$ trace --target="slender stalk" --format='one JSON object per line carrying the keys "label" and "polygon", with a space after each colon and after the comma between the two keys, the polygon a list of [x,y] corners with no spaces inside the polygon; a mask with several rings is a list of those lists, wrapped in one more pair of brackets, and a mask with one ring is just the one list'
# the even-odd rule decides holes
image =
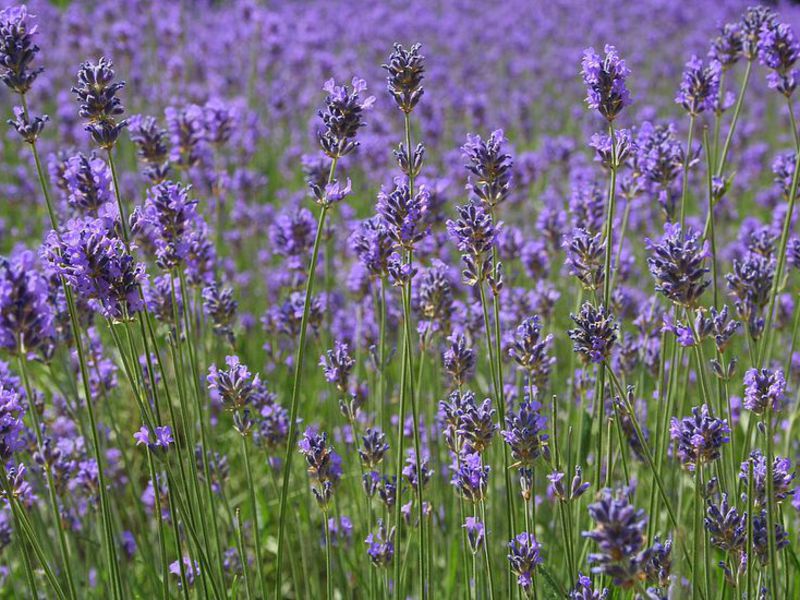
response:
{"label": "slender stalk", "polygon": [[682,230],[685,224],[686,207],[688,192],[688,178],[689,166],[691,159],[693,138],[695,122],[695,116],[690,114],[690,118],[688,131],[686,152],[684,158],[682,181],[682,188],[680,214],[680,221]]}
{"label": "slender stalk", "polygon": [[331,546],[330,529],[327,511],[323,511],[323,516],[325,536],[325,546],[326,568],[326,592],[327,590],[326,598],[329,600],[333,600],[333,588],[332,575],[333,573],[331,565]]}
{"label": "slender stalk", "polygon": [[256,572],[259,583],[258,585],[262,597],[266,598],[266,586],[263,574],[262,562],[261,536],[259,531],[258,510],[258,504],[256,499],[255,486],[253,478],[249,453],[247,441],[247,437],[243,435],[241,437],[243,455],[248,486],[248,491],[251,508],[253,523],[253,531],[256,556]]}
{"label": "slender stalk", "polygon": [[[297,431],[297,420],[299,405],[299,398],[300,378],[304,364],[306,340],[314,278],[318,260],[320,246],[323,235],[326,218],[329,206],[323,205],[320,212],[305,288],[303,313],[301,320],[299,340],[295,358],[290,407],[289,429],[288,433],[280,498],[278,524],[277,554],[276,561],[276,577],[273,597],[278,598],[282,596],[282,589],[283,553],[287,500],[291,473],[291,468],[294,456],[294,441]],[[332,183],[335,176],[338,159],[333,157],[331,164],[327,183]]]}

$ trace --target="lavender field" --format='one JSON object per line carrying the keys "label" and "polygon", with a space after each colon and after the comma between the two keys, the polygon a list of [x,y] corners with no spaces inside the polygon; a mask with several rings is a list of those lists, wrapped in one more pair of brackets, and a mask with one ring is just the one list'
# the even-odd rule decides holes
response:
{"label": "lavender field", "polygon": [[699,600],[800,599],[800,422],[800,139],[795,92],[800,74],[800,5],[716,1],[430,0],[386,1],[145,0],[36,2],[0,9],[0,105],[6,122],[0,148],[0,599],[446,599]]}

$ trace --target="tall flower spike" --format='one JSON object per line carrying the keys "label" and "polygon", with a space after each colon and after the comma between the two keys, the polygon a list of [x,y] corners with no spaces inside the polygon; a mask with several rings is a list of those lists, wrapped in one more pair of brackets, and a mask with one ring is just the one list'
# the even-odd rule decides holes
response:
{"label": "tall flower spike", "polygon": [[360,143],[355,139],[359,129],[364,126],[363,118],[363,112],[373,106],[375,100],[373,96],[362,99],[361,94],[366,91],[366,84],[363,79],[353,78],[351,90],[348,86],[337,86],[333,79],[328,80],[323,88],[328,94],[325,100],[325,108],[318,113],[324,125],[324,129],[317,132],[318,141],[323,152],[333,159],[338,159],[352,152]]}
{"label": "tall flower spike", "polygon": [[592,573],[609,575],[615,584],[622,587],[630,587],[639,576],[641,567],[640,553],[644,547],[647,517],[644,511],[630,504],[625,494],[612,494],[609,490],[605,490],[598,501],[589,505],[588,512],[595,524],[595,529],[583,533],[584,536],[594,541],[597,545],[599,551],[589,554],[588,561],[593,564]]}
{"label": "tall flower spike", "polygon": [[592,291],[602,288],[604,279],[604,261],[605,245],[603,233],[599,232],[593,234],[582,228],[574,228],[571,234],[564,237],[563,247],[566,253],[566,261],[570,274],[576,277],[585,289]]}
{"label": "tall flower spike", "polygon": [[786,381],[782,370],[760,369],[750,369],[745,373],[744,380],[745,390],[743,402],[744,407],[757,415],[763,415],[769,407],[775,412],[781,411],[785,399]]}
{"label": "tall flower spike", "polygon": [[674,303],[687,308],[695,308],[703,292],[711,283],[705,277],[709,270],[704,264],[707,253],[707,241],[701,244],[699,235],[693,231],[683,232],[679,223],[666,223],[664,236],[657,243],[646,239],[646,244],[651,253],[647,260],[648,267],[656,282],[656,289]]}
{"label": "tall flower spike", "polygon": [[349,387],[349,381],[352,370],[355,365],[355,361],[351,355],[348,344],[337,340],[333,349],[327,350],[325,354],[321,356],[319,364],[322,368],[327,381],[335,385],[339,392],[343,393],[347,391]]}
{"label": "tall flower spike", "polygon": [[719,419],[710,415],[707,405],[692,408],[692,416],[679,419],[673,416],[670,427],[670,436],[677,446],[677,453],[680,460],[689,471],[694,471],[698,464],[706,464],[712,462],[720,457],[722,445],[729,442],[730,429],[726,420]]}
{"label": "tall flower spike", "polygon": [[712,111],[716,108],[719,100],[719,82],[721,71],[720,63],[712,61],[709,65],[704,65],[702,60],[695,55],[686,63],[679,90],[674,102],[680,105],[692,116],[696,116],[707,110]]}
{"label": "tall flower spike", "polygon": [[233,289],[229,287],[221,287],[215,283],[210,286],[205,287],[202,292],[203,306],[203,310],[206,315],[211,318],[212,326],[214,333],[225,338],[230,344],[234,344],[234,337],[233,328],[235,324],[238,303],[233,296]]}
{"label": "tall flower spike", "polygon": [[48,115],[36,116],[26,114],[23,108],[19,106],[15,106],[13,110],[15,118],[6,122],[13,127],[25,142],[30,144],[34,144],[44,129],[45,125],[49,119]]}
{"label": "tall flower spike", "polygon": [[21,95],[26,93],[30,88],[38,75],[43,71],[43,67],[31,68],[31,63],[40,49],[33,41],[33,36],[37,34],[38,26],[30,22],[26,6],[22,6],[10,7],[0,11],[0,79],[13,91]]}
{"label": "tall flower spike", "polygon": [[543,386],[546,382],[555,359],[548,354],[553,339],[552,335],[542,336],[542,326],[540,318],[535,315],[525,319],[515,330],[512,344],[508,353],[529,376],[537,387]]}
{"label": "tall flower spike", "polygon": [[410,113],[416,105],[424,92],[422,85],[425,70],[424,57],[419,52],[421,44],[417,43],[406,50],[401,44],[396,43],[387,63],[381,66],[387,71],[387,87],[399,108],[406,113]]}
{"label": "tall flower spike", "polygon": [[761,63],[768,67],[771,71],[768,75],[768,81],[769,87],[776,90],[787,97],[791,96],[797,84],[796,79],[797,71],[793,68],[800,54],[800,45],[790,25],[783,23],[765,29],[758,40],[758,52]]}
{"label": "tall flower spike", "polygon": [[455,386],[460,387],[464,385],[473,375],[476,361],[475,350],[468,345],[466,336],[453,334],[448,340],[448,345],[442,354],[442,362],[445,370],[452,379]]}
{"label": "tall flower spike", "polygon": [[309,426],[304,433],[302,439],[298,441],[298,448],[305,457],[313,492],[317,501],[322,508],[326,508],[332,497],[336,486],[340,479],[342,474],[341,458],[328,443],[327,434],[320,434],[313,428]]}
{"label": "tall flower spike", "polygon": [[470,203],[456,208],[460,217],[456,220],[447,220],[447,226],[448,232],[461,252],[464,265],[462,276],[464,283],[471,286],[479,285],[491,275],[491,269],[492,249],[496,243],[498,228],[494,223],[491,214],[482,205]]}
{"label": "tall flower spike", "polygon": [[490,210],[505,200],[509,193],[511,181],[513,162],[511,156],[504,150],[505,139],[503,130],[494,130],[486,142],[479,135],[467,135],[467,141],[461,148],[463,155],[468,161],[465,166],[471,174],[467,187],[481,202],[485,203]]}
{"label": "tall flower spike", "polygon": [[587,302],[582,305],[579,313],[570,315],[577,327],[568,331],[568,335],[573,342],[573,351],[577,353],[584,362],[601,363],[610,356],[611,350],[618,337],[618,327],[613,315],[609,313],[605,306],[595,307]]}
{"label": "tall flower spike", "polygon": [[631,97],[625,81],[630,73],[624,60],[620,58],[614,46],[606,45],[604,49],[605,56],[601,58],[592,47],[584,50],[581,75],[587,88],[587,104],[590,109],[596,110],[609,121],[613,121],[626,106],[630,105]]}
{"label": "tall flower spike", "polygon": [[115,75],[112,62],[102,57],[97,63],[87,62],[83,63],[77,75],[78,84],[71,89],[80,104],[79,116],[87,120],[86,129],[90,134],[95,143],[103,149],[109,149],[114,146],[122,130],[127,124],[127,120],[117,121],[118,117],[124,113],[124,108],[116,93],[126,85],[124,81],[114,82]]}
{"label": "tall flower spike", "polygon": [[146,278],[144,265],[136,262],[124,243],[118,238],[112,220],[86,217],[69,221],[60,235],[54,231],[49,232],[42,250],[42,256],[55,272],[64,278],[76,292],[78,298],[89,303],[91,307],[99,311],[104,317],[116,320],[127,319],[144,307],[138,288]]}
{"label": "tall flower spike", "polygon": [[382,217],[389,234],[396,247],[408,250],[413,249],[416,244],[424,238],[427,232],[424,220],[427,209],[429,195],[427,189],[422,185],[412,197],[408,186],[403,180],[397,179],[393,190],[389,193],[382,189],[378,195],[377,212]]}
{"label": "tall flower spike", "polygon": [[523,592],[527,595],[531,594],[533,590],[533,576],[538,565],[544,563],[540,555],[541,545],[531,533],[524,532],[519,534],[508,543],[509,552],[507,556],[511,570],[517,577],[517,583],[521,587]]}

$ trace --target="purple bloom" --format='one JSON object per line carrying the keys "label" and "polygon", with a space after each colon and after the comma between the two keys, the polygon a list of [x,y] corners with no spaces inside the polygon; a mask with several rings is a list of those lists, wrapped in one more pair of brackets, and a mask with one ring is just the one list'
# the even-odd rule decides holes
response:
{"label": "purple bloom", "polygon": [[379,428],[368,428],[362,438],[362,448],[359,449],[359,455],[365,468],[373,469],[382,462],[386,453],[389,449],[389,445],[386,441],[386,436]]}
{"label": "purple bloom", "polygon": [[730,429],[726,420],[719,419],[710,415],[707,405],[692,408],[692,416],[679,419],[673,416],[670,427],[670,437],[676,443],[678,456],[682,462],[690,471],[694,471],[698,464],[706,464],[712,462],[720,457],[722,444],[729,442]]}
{"label": "purple bloom", "polygon": [[387,71],[387,87],[399,109],[408,114],[413,110],[424,92],[422,85],[425,70],[424,57],[418,52],[422,44],[416,43],[407,50],[400,43],[394,43],[394,51],[390,54],[388,63],[381,66]]}
{"label": "purple bloom", "polygon": [[524,532],[519,534],[508,543],[509,552],[507,556],[511,570],[517,577],[517,581],[522,590],[527,594],[532,590],[534,573],[537,566],[544,562],[540,555],[541,545],[531,533]]}
{"label": "purple bloom", "polygon": [[584,288],[590,291],[600,289],[604,281],[604,264],[605,244],[602,232],[592,233],[582,228],[574,228],[569,236],[565,236],[563,244],[566,254],[566,263],[569,269],[569,273],[577,278]]}
{"label": "purple bloom", "polygon": [[588,302],[583,304],[578,315],[570,314],[571,319],[576,323],[577,327],[568,331],[568,335],[573,342],[573,351],[579,354],[583,362],[601,363],[609,357],[612,347],[618,338],[618,327],[612,314],[602,304],[598,309]]}
{"label": "purple bloom", "polygon": [[224,337],[232,346],[235,340],[233,329],[236,319],[236,312],[238,308],[238,303],[233,297],[233,289],[229,287],[221,287],[215,283],[204,288],[202,292],[203,306],[203,311],[211,320],[211,324],[215,334]]}
{"label": "purple bloom", "polygon": [[694,56],[686,63],[681,82],[679,91],[675,99],[676,103],[682,106],[691,116],[695,116],[707,110],[712,111],[716,108],[719,100],[719,82],[721,71],[721,64],[711,61],[709,65],[704,65],[702,59]]}
{"label": "purple bloom", "polygon": [[323,369],[326,381],[334,385],[342,393],[346,392],[349,388],[349,381],[351,373],[355,365],[355,361],[350,354],[350,350],[348,344],[336,340],[333,349],[327,350],[325,355],[321,355],[319,364]]}
{"label": "purple bloom", "polygon": [[106,318],[117,320],[129,319],[144,306],[139,287],[145,279],[145,266],[135,261],[123,241],[116,236],[113,223],[109,220],[86,217],[69,221],[60,234],[52,230],[48,235],[42,250],[43,257],[58,275],[62,276],[76,292],[78,297],[100,312]]}
{"label": "purple bloom", "polygon": [[758,40],[758,53],[760,62],[772,70],[768,75],[768,83],[770,88],[775,89],[787,97],[791,95],[796,87],[796,72],[793,68],[800,54],[800,45],[790,25],[783,23],[764,28]]}
{"label": "purple bloom", "polygon": [[786,383],[783,371],[779,369],[775,370],[767,369],[750,369],[745,373],[744,380],[745,390],[743,402],[744,407],[758,415],[763,415],[770,407],[774,413],[781,410],[785,399]]}
{"label": "purple bloom", "polygon": [[212,400],[217,399],[221,400],[226,409],[233,411],[240,409],[249,404],[259,381],[259,375],[253,376],[247,366],[243,364],[236,355],[226,356],[225,361],[228,369],[218,369],[214,363],[209,369],[207,380],[209,390],[212,396]]}
{"label": "purple bloom", "polygon": [[536,459],[544,453],[548,452],[547,445],[548,435],[544,432],[546,428],[546,418],[540,414],[540,404],[531,401],[521,403],[518,411],[509,411],[506,417],[506,429],[502,430],[501,434],[504,440],[509,446],[512,456],[519,466],[531,466]]}
{"label": "purple bloom", "polygon": [[86,129],[90,134],[95,143],[102,148],[109,150],[114,146],[122,130],[127,124],[127,120],[117,121],[118,117],[124,113],[124,108],[116,93],[126,85],[124,81],[114,82],[115,75],[112,62],[101,57],[96,64],[88,61],[82,64],[77,76],[78,83],[71,90],[75,95],[80,105],[79,115],[87,121]]}
{"label": "purple bloom", "polygon": [[397,247],[410,250],[425,237],[427,231],[425,226],[424,219],[427,209],[429,193],[425,187],[421,185],[412,197],[408,185],[397,178],[393,191],[388,192],[383,188],[378,195],[377,212],[383,219],[389,235]]}
{"label": "purple bloom", "polygon": [[606,45],[604,49],[605,57],[601,58],[592,47],[584,51],[581,65],[583,80],[587,88],[587,96],[586,101],[589,108],[596,110],[609,121],[613,121],[619,114],[623,108],[631,104],[631,97],[626,85],[626,79],[630,73],[624,60],[620,58],[614,46]]}
{"label": "purple bloom", "polygon": [[[742,463],[739,477],[744,483],[744,489],[749,489],[748,483],[751,463],[753,471],[753,484],[754,496],[753,500],[756,506],[763,508],[767,506],[767,459],[760,450],[757,449],[751,452],[749,459]],[[773,463],[772,472],[774,501],[779,504],[789,496],[793,495],[795,490],[792,485],[796,476],[791,460],[775,455]]]}
{"label": "purple bloom", "polygon": [[465,166],[471,174],[467,187],[490,211],[508,197],[510,187],[513,163],[511,156],[504,149],[505,139],[503,130],[494,130],[487,141],[476,135],[467,135],[467,141],[461,148],[463,155],[469,161]]}
{"label": "purple bloom", "polygon": [[180,184],[167,181],[149,188],[144,205],[135,209],[130,218],[132,232],[143,236],[154,249],[158,266],[165,270],[170,270],[185,264],[191,255],[193,238],[205,235],[203,222],[197,210],[197,201],[190,199],[188,195],[189,189]]}
{"label": "purple bloom", "polygon": [[392,252],[392,240],[388,230],[381,217],[376,216],[360,222],[351,237],[351,245],[359,260],[372,277],[381,278],[386,277],[388,270],[388,259]]}
{"label": "purple bloom", "polygon": [[709,52],[710,59],[719,63],[723,69],[728,69],[734,65],[741,57],[743,48],[743,42],[741,30],[737,23],[726,23],[720,27],[719,35],[713,38]]}
{"label": "purple bloom", "polygon": [[476,503],[484,500],[487,489],[490,466],[484,465],[480,454],[476,452],[463,451],[454,461],[452,468],[453,472],[451,483],[461,497],[471,502]]}
{"label": "purple bloom", "polygon": [[169,169],[169,153],[166,141],[167,131],[160,127],[157,120],[151,116],[136,115],[129,120],[129,136],[136,146],[139,159],[145,164],[145,175],[155,184],[160,183],[166,179]]}
{"label": "purple bloom", "polygon": [[462,279],[467,285],[474,286],[480,284],[491,275],[492,250],[495,246],[499,227],[494,224],[491,214],[481,204],[469,204],[457,207],[459,217],[456,221],[447,220],[447,229],[462,255],[464,266],[462,273]]}
{"label": "purple bloom", "polygon": [[393,527],[387,531],[382,520],[379,518],[377,532],[369,534],[365,540],[368,547],[367,552],[373,565],[380,568],[387,567],[392,561],[394,554],[394,546],[395,528]]}
{"label": "purple bloom", "polygon": [[477,554],[483,546],[485,539],[485,527],[483,523],[475,517],[466,517],[464,525],[462,527],[465,529],[469,546],[473,554]]}
{"label": "purple bloom", "polygon": [[442,354],[442,361],[444,369],[452,379],[455,386],[460,388],[471,378],[474,372],[476,359],[475,352],[468,344],[466,336],[455,334],[449,338],[447,347]]}
{"label": "purple bloom", "polygon": [[7,120],[7,123],[12,126],[26,143],[34,144],[41,134],[49,118],[47,115],[38,116],[27,114],[23,108],[19,106],[15,106],[13,110],[15,119],[11,120]]}
{"label": "purple bloom", "polygon": [[[186,581],[187,586],[192,587],[196,579],[200,574],[200,567],[197,559],[193,562],[188,556],[184,556],[180,562],[176,560],[169,565],[169,572],[179,578],[178,586],[181,587],[184,576]],[[181,562],[183,563],[183,569],[181,566]]]}
{"label": "purple bloom", "polygon": [[361,95],[366,89],[366,84],[363,79],[353,78],[352,83],[352,90],[346,86],[337,86],[333,79],[327,80],[323,88],[328,94],[325,100],[325,108],[318,113],[324,125],[324,129],[317,132],[318,141],[323,152],[333,159],[337,159],[352,152],[360,143],[355,140],[358,130],[365,125],[362,119],[364,111],[372,107],[375,99],[371,96],[362,100]]}
{"label": "purple bloom", "polygon": [[606,587],[601,590],[594,590],[591,578],[579,572],[577,581],[574,588],[570,592],[568,596],[569,600],[604,600],[608,599],[609,591]]}
{"label": "purple bloom", "polygon": [[22,5],[5,8],[0,13],[0,79],[14,92],[22,95],[28,91],[38,75],[42,72],[43,68],[31,68],[31,63],[40,49],[33,41],[33,36],[37,34],[38,26],[30,22],[26,6]]}
{"label": "purple bloom", "polygon": [[[66,187],[68,204],[81,213],[94,217],[102,216],[105,212],[109,216],[116,216],[117,209],[114,201],[111,172],[105,161],[95,155],[88,157],[80,153],[66,160],[65,168],[62,176]],[[110,203],[110,207],[103,211],[102,209]]]}
{"label": "purple bloom", "polygon": [[167,449],[169,445],[174,443],[171,426],[159,426],[155,427],[152,433],[147,426],[143,425],[133,436],[136,441],[136,445],[146,445],[152,450],[156,450],[160,448]]}
{"label": "purple bloom", "polygon": [[40,356],[48,361],[54,351],[55,331],[55,312],[51,301],[48,281],[37,268],[34,254],[28,250],[17,251],[9,258],[0,257],[0,346],[15,354],[20,353],[32,357]]}
{"label": "purple bloom", "polygon": [[302,438],[298,443],[298,448],[305,458],[314,496],[319,504],[324,508],[331,499],[336,485],[342,476],[341,458],[328,443],[326,433],[318,434],[314,428],[308,427],[304,433]]}
{"label": "purple bloom", "polygon": [[6,462],[18,451],[22,449],[25,445],[23,434],[25,430],[23,418],[26,411],[20,395],[12,389],[3,386],[0,390],[0,459]]}
{"label": "purple bloom", "polygon": [[723,493],[719,504],[715,504],[709,499],[704,524],[710,535],[709,539],[712,545],[726,552],[735,552],[740,553],[745,551],[747,540],[747,515],[739,513],[735,506],[731,506],[728,502],[728,495]]}
{"label": "purple bloom", "polygon": [[703,292],[711,283],[705,277],[709,270],[704,264],[707,253],[707,242],[700,243],[699,234],[690,230],[684,233],[679,224],[666,223],[664,236],[657,243],[646,239],[646,245],[651,253],[647,260],[650,272],[656,282],[656,290],[678,305],[690,308],[695,308]]}

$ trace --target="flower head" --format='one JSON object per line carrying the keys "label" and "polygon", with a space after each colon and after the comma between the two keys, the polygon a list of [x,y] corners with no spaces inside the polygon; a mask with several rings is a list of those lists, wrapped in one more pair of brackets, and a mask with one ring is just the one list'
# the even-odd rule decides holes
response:
{"label": "flower head", "polygon": [[364,126],[363,118],[363,112],[373,106],[375,98],[371,96],[362,100],[361,95],[366,89],[366,84],[363,79],[353,78],[352,83],[352,89],[347,86],[337,86],[333,79],[328,80],[323,88],[328,94],[325,100],[325,108],[317,112],[325,127],[317,132],[318,141],[323,152],[333,159],[337,159],[350,153],[360,144],[355,138],[359,129]]}
{"label": "flower head", "polygon": [[417,43],[407,49],[400,44],[396,43],[387,63],[381,66],[387,71],[387,87],[399,108],[406,113],[410,113],[416,105],[424,92],[422,85],[425,70],[424,57],[420,53],[421,44]]}
{"label": "flower head", "polygon": [[496,243],[498,228],[494,223],[491,214],[482,205],[470,203],[466,205],[457,207],[459,217],[456,221],[451,220],[447,221],[448,232],[462,254],[463,267],[462,278],[467,285],[474,286],[484,281],[491,274],[491,266],[492,250]]}
{"label": "flower head", "polygon": [[512,456],[518,465],[531,466],[538,457],[546,453],[548,436],[544,431],[546,430],[546,419],[541,413],[539,404],[531,400],[522,403],[517,411],[509,411],[506,417],[506,428],[500,432],[504,440],[509,446]]}
{"label": "flower head", "polygon": [[609,313],[605,306],[596,307],[587,302],[583,304],[578,315],[570,314],[577,327],[568,331],[569,336],[573,343],[573,351],[578,353],[584,362],[601,363],[609,357],[612,347],[618,338],[618,328],[613,315]]}
{"label": "flower head", "polygon": [[691,116],[695,116],[707,110],[712,111],[716,108],[719,101],[719,81],[722,68],[720,63],[712,61],[708,65],[704,65],[703,61],[695,55],[686,64],[679,90],[675,102],[683,107]]}
{"label": "flower head", "polygon": [[368,555],[373,565],[380,568],[387,567],[392,561],[394,554],[394,545],[395,529],[393,526],[390,531],[385,528],[383,521],[379,518],[377,532],[369,534],[365,540]]}
{"label": "flower head", "polygon": [[112,62],[104,58],[100,58],[96,64],[89,61],[82,64],[77,76],[77,85],[71,88],[80,105],[79,115],[87,121],[86,129],[90,134],[95,143],[103,149],[109,149],[114,146],[122,130],[127,124],[127,120],[117,120],[125,111],[116,93],[126,85],[124,81],[114,82],[115,76]]}
{"label": "flower head", "polygon": [[781,410],[785,397],[786,383],[783,371],[779,369],[775,370],[767,369],[750,369],[745,373],[744,380],[745,390],[743,402],[744,407],[758,415],[764,414],[770,408],[776,412]]}
{"label": "flower head", "polygon": [[508,543],[509,552],[507,556],[511,570],[517,577],[517,583],[527,595],[531,592],[533,584],[533,575],[537,566],[544,562],[540,555],[541,545],[531,533],[524,532],[519,534]]}
{"label": "flower head", "polygon": [[647,240],[646,244],[651,253],[647,260],[649,270],[656,282],[656,290],[678,305],[690,308],[695,308],[703,292],[710,284],[710,280],[705,279],[709,269],[704,266],[707,253],[706,243],[701,244],[698,233],[691,231],[683,232],[679,224],[666,223],[664,236],[657,242]]}
{"label": "flower head", "polygon": [[597,111],[609,121],[613,121],[619,114],[623,108],[631,104],[631,99],[629,91],[626,85],[626,80],[630,73],[624,60],[620,58],[614,46],[606,45],[604,49],[605,56],[601,58],[593,48],[586,49],[583,55],[581,73],[588,92],[586,100],[588,107]]}
{"label": "flower head", "polygon": [[471,174],[466,188],[491,210],[507,198],[509,193],[512,175],[513,160],[504,147],[506,141],[503,130],[495,130],[485,142],[479,135],[467,135],[467,141],[461,148],[463,155],[468,161],[465,167]]}
{"label": "flower head", "polygon": [[706,464],[712,462],[720,457],[722,444],[729,442],[730,429],[726,420],[719,419],[710,415],[707,405],[692,408],[692,416],[679,419],[673,416],[670,427],[670,437],[676,443],[678,456],[682,462],[690,471],[694,471],[698,464]]}
{"label": "flower head", "polygon": [[33,42],[33,38],[37,33],[38,26],[31,22],[32,15],[28,14],[26,6],[22,5],[3,9],[0,13],[0,79],[15,93],[24,94],[28,91],[38,75],[42,72],[43,68],[31,68],[31,64],[40,48]]}

